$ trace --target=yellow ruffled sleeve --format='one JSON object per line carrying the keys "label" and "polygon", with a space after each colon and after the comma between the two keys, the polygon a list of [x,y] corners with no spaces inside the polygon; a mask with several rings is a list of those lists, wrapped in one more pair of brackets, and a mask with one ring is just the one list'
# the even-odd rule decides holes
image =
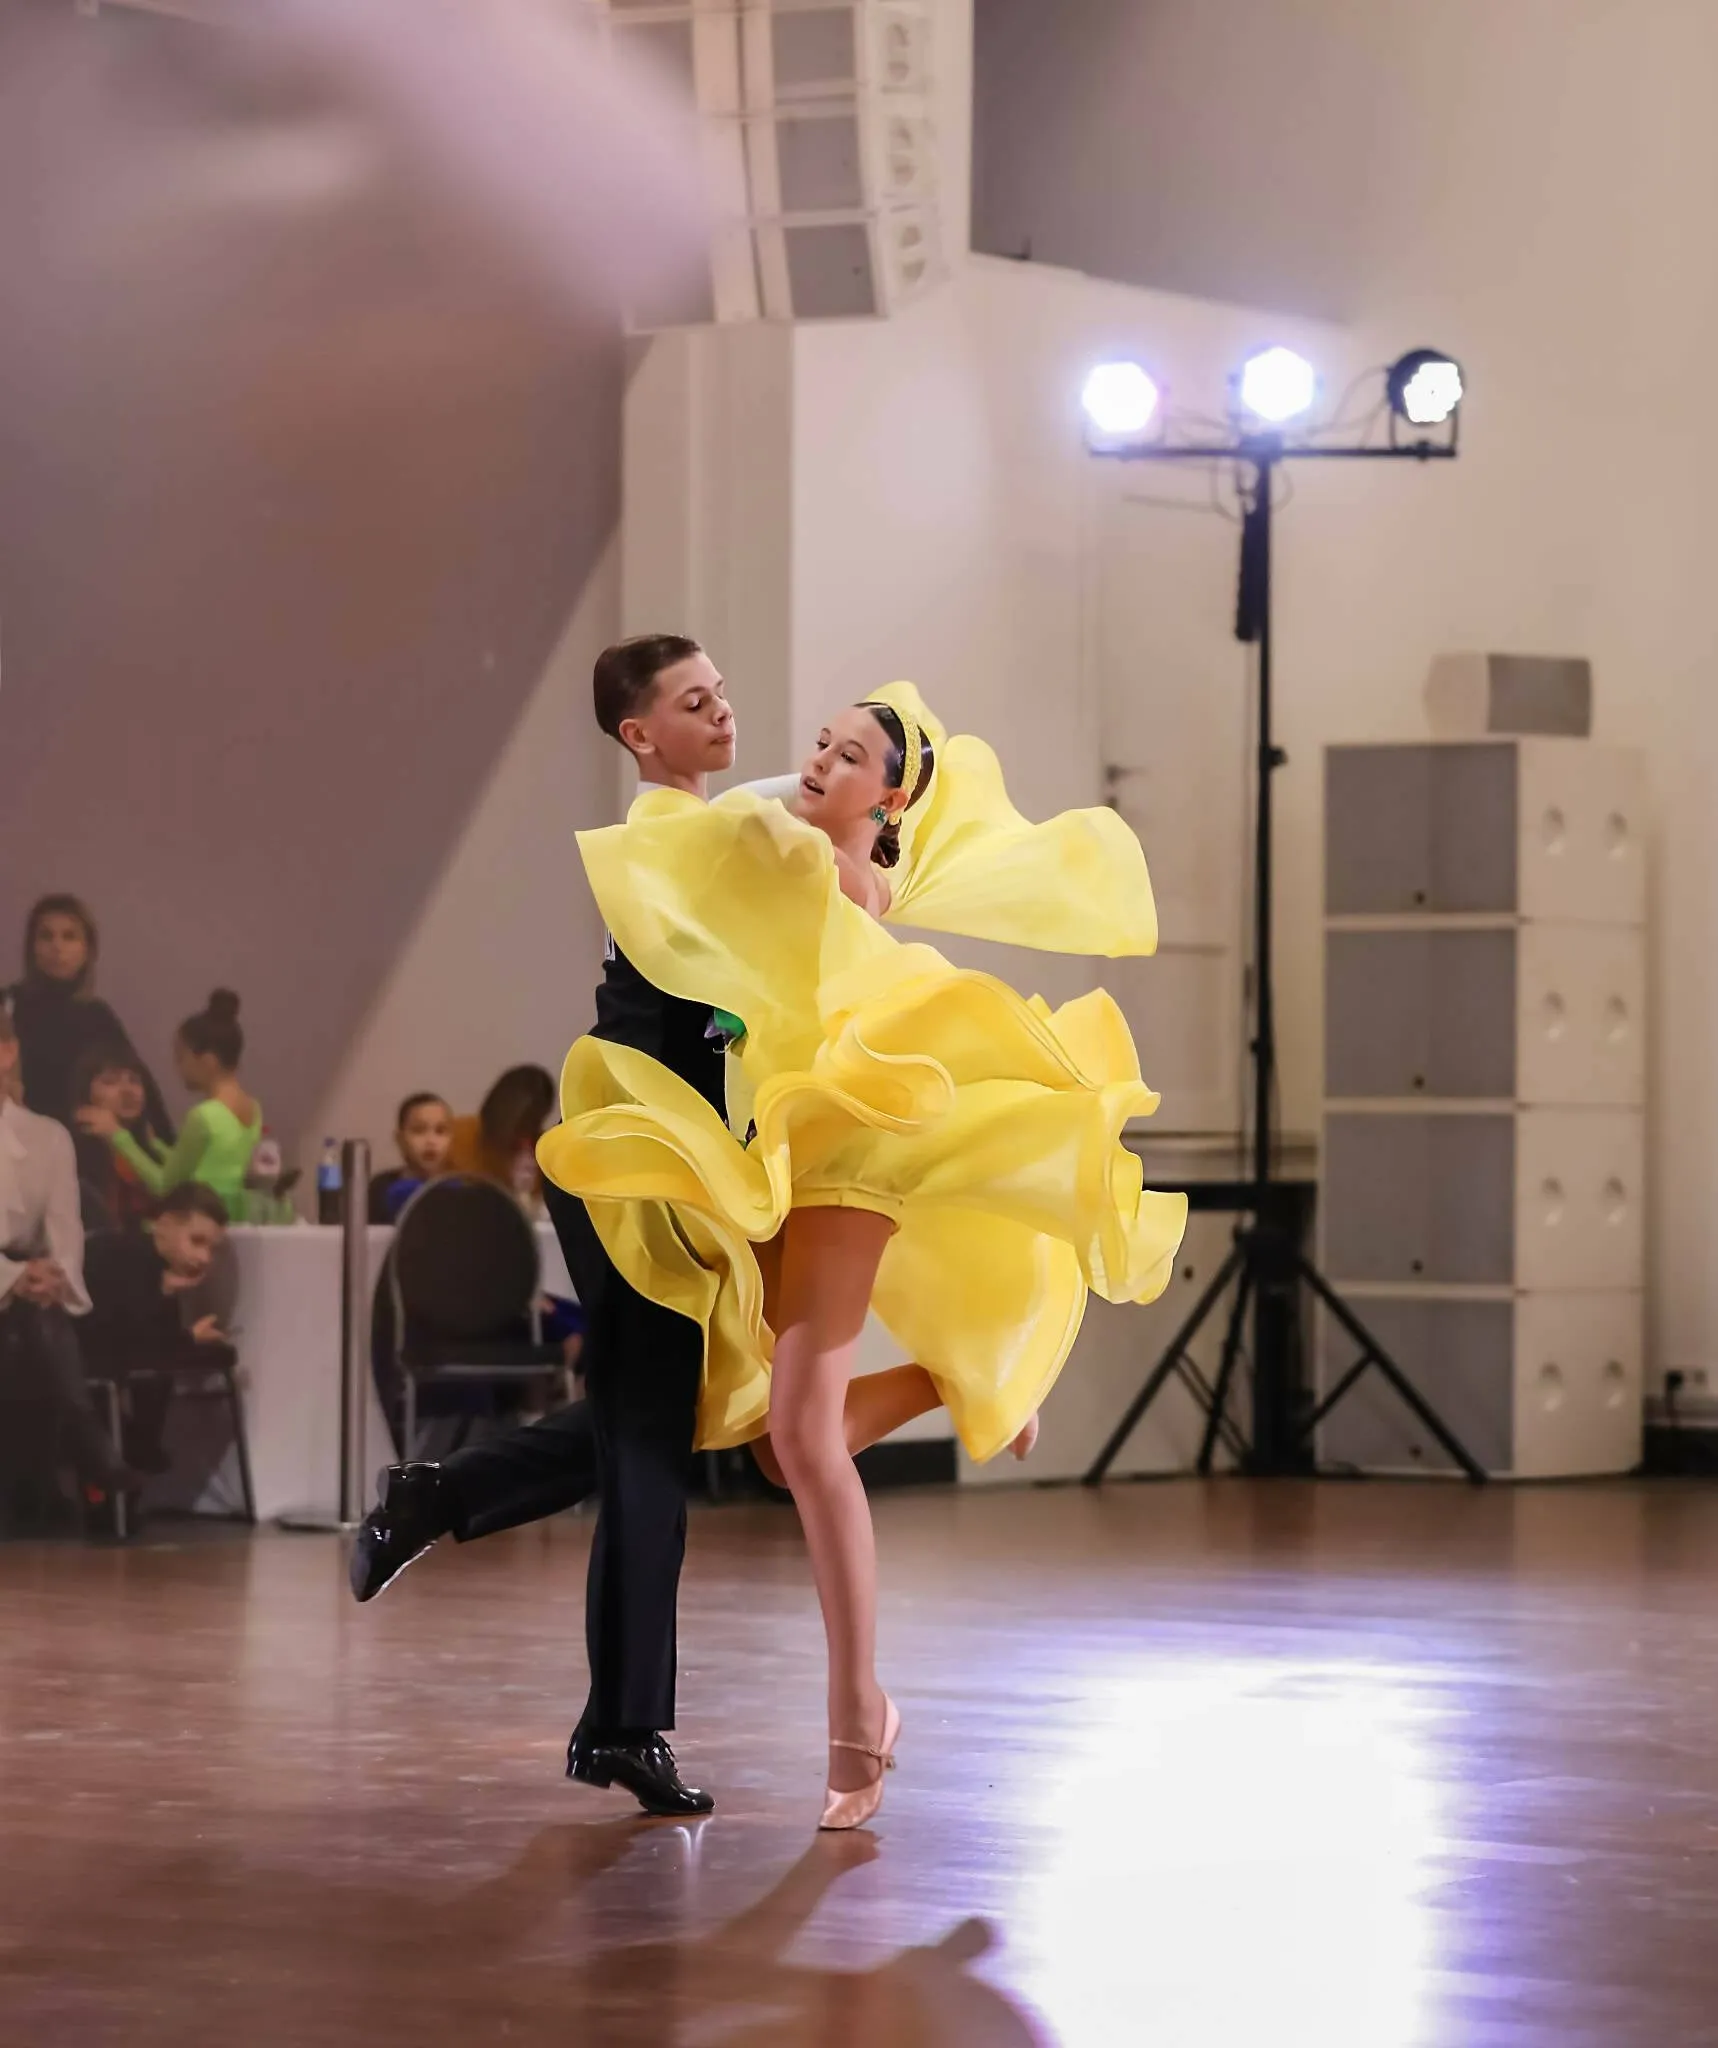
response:
{"label": "yellow ruffled sleeve", "polygon": [[1011,804],[995,751],[974,736],[947,733],[910,682],[895,682],[872,695],[915,720],[937,751],[934,776],[925,797],[904,814],[901,864],[893,873],[888,922],[1052,952],[1114,958],[1155,952],[1159,930],[1146,860],[1137,838],[1116,812],[1104,807],[1070,810],[1041,823],[1030,822]]}

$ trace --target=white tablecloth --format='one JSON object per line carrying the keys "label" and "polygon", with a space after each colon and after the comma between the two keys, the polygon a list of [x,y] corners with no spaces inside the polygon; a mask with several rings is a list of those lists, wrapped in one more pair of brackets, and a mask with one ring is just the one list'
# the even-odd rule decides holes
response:
{"label": "white tablecloth", "polygon": [[[258,1517],[264,1521],[306,1510],[331,1515],[338,1507],[339,1466],[342,1232],[336,1226],[239,1227],[228,1232],[238,1268],[237,1342]],[[545,1222],[537,1224],[543,1291],[569,1297],[574,1293],[553,1228]],[[367,1372],[368,1417],[366,1471],[392,1457],[388,1434]],[[236,1469],[230,1460],[204,1493],[201,1505],[227,1504],[237,1496]],[[367,1231],[371,1290],[393,1235],[390,1226],[373,1226]]]}

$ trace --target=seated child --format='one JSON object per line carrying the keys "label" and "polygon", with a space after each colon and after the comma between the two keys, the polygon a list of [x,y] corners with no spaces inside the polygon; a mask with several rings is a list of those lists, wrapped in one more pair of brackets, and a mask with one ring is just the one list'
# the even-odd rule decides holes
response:
{"label": "seated child", "polygon": [[[87,1233],[141,1229],[155,1211],[155,1198],[127,1157],[103,1139],[79,1129],[74,1135],[84,1227]],[[166,1146],[147,1125],[145,1080],[141,1062],[128,1045],[116,1042],[91,1048],[79,1061],[73,1071],[73,1111],[88,1109],[109,1113],[153,1159],[164,1156]]]}
{"label": "seated child", "polygon": [[372,1176],[369,1189],[368,1216],[370,1223],[394,1223],[407,1202],[424,1185],[447,1171],[453,1126],[452,1112],[446,1101],[432,1092],[418,1092],[404,1099],[397,1114],[395,1138],[404,1165]]}
{"label": "seated child", "polygon": [[173,1390],[172,1370],[232,1358],[230,1338],[213,1314],[203,1314],[188,1326],[180,1304],[208,1279],[226,1236],[226,1212],[218,1194],[193,1180],[173,1188],[161,1200],[152,1229],[92,1237],[86,1252],[85,1278],[93,1309],[79,1327],[87,1371],[126,1387],[125,1454],[134,1470],[157,1473],[167,1467],[162,1434]]}

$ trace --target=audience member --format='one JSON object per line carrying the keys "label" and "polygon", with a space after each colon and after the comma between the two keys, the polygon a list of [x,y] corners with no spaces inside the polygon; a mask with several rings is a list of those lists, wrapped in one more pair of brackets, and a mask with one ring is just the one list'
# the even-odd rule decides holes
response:
{"label": "audience member", "polygon": [[81,1355],[72,1319],[87,1316],[91,1305],[84,1278],[84,1235],[79,1208],[75,1155],[70,1135],[61,1124],[24,1108],[20,1101],[21,1048],[10,1017],[0,1009],[0,1389],[38,1401],[51,1419],[51,1438],[31,1448],[38,1465],[53,1466],[63,1444],[84,1482],[110,1490],[127,1486],[134,1480],[95,1414],[84,1379]]}
{"label": "audience member", "polygon": [[506,1070],[490,1088],[477,1115],[454,1118],[449,1156],[449,1170],[497,1181],[534,1207],[540,1185],[534,1151],[557,1100],[554,1078],[541,1066],[523,1065]]}
{"label": "audience member", "polygon": [[246,1176],[263,1128],[262,1106],[244,1089],[238,1074],[245,1041],[239,1022],[239,998],[229,990],[215,990],[206,1009],[181,1023],[173,1046],[179,1075],[185,1086],[201,1098],[188,1115],[180,1137],[163,1159],[141,1146],[112,1110],[91,1106],[77,1112],[79,1128],[109,1141],[151,1191],[156,1194],[191,1179],[215,1190],[230,1216],[245,1214]]}
{"label": "audience member", "polygon": [[93,1309],[80,1328],[87,1370],[124,1385],[127,1411],[124,1452],[131,1468],[153,1474],[167,1468],[163,1437],[177,1368],[233,1361],[230,1339],[211,1313],[187,1323],[181,1309],[186,1299],[206,1281],[224,1240],[228,1217],[220,1197],[201,1182],[186,1182],[164,1195],[151,1231],[91,1238],[86,1252],[86,1285]]}
{"label": "audience member", "polygon": [[[535,1148],[557,1102],[554,1078],[541,1066],[523,1065],[506,1070],[491,1087],[477,1116],[455,1119],[450,1157],[451,1169],[491,1179],[510,1189],[529,1213],[536,1213],[542,1200]],[[577,1302],[545,1293],[538,1302],[542,1341],[561,1345],[569,1367],[575,1366],[582,1347],[584,1318]]]}
{"label": "audience member", "polygon": [[[80,1129],[74,1137],[83,1220],[87,1234],[140,1229],[154,1213],[154,1201],[147,1186],[126,1158],[109,1141]],[[165,1152],[149,1131],[145,1111],[146,1097],[141,1065],[129,1046],[95,1046],[80,1059],[73,1079],[74,1106],[111,1112],[119,1128],[129,1131],[137,1143],[159,1159]]]}
{"label": "audience member", "polygon": [[406,1097],[397,1114],[395,1138],[403,1165],[373,1175],[369,1186],[368,1219],[372,1224],[394,1223],[403,1207],[422,1186],[448,1170],[453,1122],[450,1106],[435,1093],[421,1092]]}
{"label": "audience member", "polygon": [[[111,1007],[93,993],[99,935],[91,912],[77,897],[62,894],[45,895],[30,911],[25,930],[22,980],[7,994],[21,1049],[23,1101],[34,1112],[70,1126],[76,1105],[72,1076],[81,1057],[96,1046],[132,1043]],[[147,1122],[157,1137],[170,1142],[174,1128],[155,1082],[143,1067]]]}

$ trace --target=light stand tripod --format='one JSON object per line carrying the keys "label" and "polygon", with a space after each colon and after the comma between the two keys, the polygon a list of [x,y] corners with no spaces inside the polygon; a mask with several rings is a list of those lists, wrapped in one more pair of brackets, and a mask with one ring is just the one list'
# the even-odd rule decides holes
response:
{"label": "light stand tripod", "polygon": [[[1272,951],[1272,778],[1288,757],[1274,744],[1272,721],[1272,500],[1277,469],[1287,459],[1429,460],[1454,458],[1456,442],[1383,446],[1290,445],[1279,431],[1244,435],[1230,446],[1151,444],[1108,450],[1123,460],[1238,462],[1251,470],[1241,533],[1236,638],[1258,647],[1258,725],[1255,786],[1253,1118],[1252,1174],[1231,1205],[1246,1218],[1226,1259],[1176,1333],[1083,1479],[1088,1486],[1101,1482],[1131,1433],[1173,1376],[1190,1386],[1207,1417],[1196,1469],[1208,1474],[1219,1434],[1234,1443],[1237,1434],[1226,1410],[1249,1308],[1253,1311],[1255,1386],[1275,1396],[1258,1402],[1252,1443],[1244,1449],[1243,1470],[1260,1477],[1310,1471],[1313,1434],[1369,1369],[1376,1369],[1457,1466],[1475,1483],[1484,1483],[1486,1473],[1304,1252],[1272,1153],[1272,1106],[1276,1053]],[[1304,1283],[1359,1348],[1359,1356],[1311,1412],[1298,1412],[1292,1394],[1298,1380],[1268,1351],[1298,1340],[1298,1287]],[[1208,1390],[1187,1349],[1214,1313],[1231,1283],[1237,1283],[1224,1332],[1218,1374]]]}

